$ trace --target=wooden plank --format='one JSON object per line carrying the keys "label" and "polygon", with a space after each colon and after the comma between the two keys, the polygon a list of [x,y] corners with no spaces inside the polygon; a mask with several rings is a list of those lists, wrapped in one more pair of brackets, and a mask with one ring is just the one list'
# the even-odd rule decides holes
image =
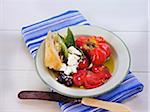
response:
{"label": "wooden plank", "polygon": [[3,4],[2,0],[0,0],[0,29],[2,29],[3,19]]}
{"label": "wooden plank", "polygon": [[148,60],[147,62],[148,58],[148,37],[147,32],[116,32],[117,35],[124,41],[128,48],[130,52],[131,56],[131,71],[148,71]]}
{"label": "wooden plank", "polygon": [[67,10],[73,9],[77,9],[81,11],[90,22],[92,24],[105,27],[113,31],[147,31],[147,13],[148,9],[147,0],[126,0],[122,1],[118,0],[104,1],[95,0],[93,1],[89,0],[83,1],[69,1],[63,0],[59,1],[53,0],[54,1],[48,0],[50,1],[44,0],[40,1],[34,0],[18,1],[20,0],[4,0],[3,5],[4,3],[4,25],[3,29],[19,29],[24,25],[30,24],[35,22],[41,20],[51,17],[60,13],[62,13]]}

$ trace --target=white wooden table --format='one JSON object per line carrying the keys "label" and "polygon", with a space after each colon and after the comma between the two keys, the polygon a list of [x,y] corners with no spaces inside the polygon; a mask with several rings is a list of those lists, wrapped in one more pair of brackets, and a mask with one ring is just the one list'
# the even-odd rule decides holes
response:
{"label": "white wooden table", "polygon": [[129,48],[131,55],[132,61],[131,66],[131,70],[137,77],[145,86],[144,91],[137,96],[130,100],[124,103],[127,105],[135,112],[148,112],[148,72],[149,74],[148,65],[148,26],[147,28],[148,22],[148,0],[75,0],[13,0],[0,0],[0,112],[60,112],[59,106],[55,102],[37,101],[20,101],[17,97],[17,93],[21,90],[25,89],[32,90],[48,90],[39,78],[36,73],[34,65],[34,62],[26,49],[21,36],[20,30],[23,25],[27,25],[61,13],[67,10],[74,9],[79,9],[82,13],[92,24],[104,27],[112,31],[121,37],[125,42]]}

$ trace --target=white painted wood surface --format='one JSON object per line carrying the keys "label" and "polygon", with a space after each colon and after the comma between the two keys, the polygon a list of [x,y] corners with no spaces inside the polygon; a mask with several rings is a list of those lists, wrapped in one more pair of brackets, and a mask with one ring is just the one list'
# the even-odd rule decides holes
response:
{"label": "white painted wood surface", "polygon": [[47,89],[37,75],[35,70],[34,63],[23,42],[20,32],[21,27],[50,17],[61,13],[67,10],[73,9],[77,9],[81,11],[84,16],[94,25],[102,26],[112,31],[122,38],[129,48],[131,55],[132,61],[131,66],[131,70],[145,86],[144,91],[136,97],[130,100],[125,102],[134,112],[148,112],[148,78],[149,80],[148,74],[150,70],[148,70],[148,7],[148,0],[85,0],[80,1],[56,0],[0,0],[0,112],[60,112],[59,106],[55,102],[35,101],[21,101],[17,99],[17,94],[19,91],[24,89],[47,90]]}

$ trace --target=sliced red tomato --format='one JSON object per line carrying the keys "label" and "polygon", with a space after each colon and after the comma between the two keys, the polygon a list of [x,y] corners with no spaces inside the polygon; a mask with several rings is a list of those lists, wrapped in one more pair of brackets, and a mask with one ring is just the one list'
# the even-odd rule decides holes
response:
{"label": "sliced red tomato", "polygon": [[111,54],[111,50],[110,46],[106,43],[99,43],[99,47],[105,51],[108,58]]}
{"label": "sliced red tomato", "polygon": [[86,69],[89,65],[89,61],[86,57],[84,60],[83,58],[83,62],[82,60],[78,65],[78,69]]}
{"label": "sliced red tomato", "polygon": [[106,60],[107,56],[105,51],[100,48],[95,48],[89,52],[91,59],[92,63],[95,65],[99,65],[103,64]]}
{"label": "sliced red tomato", "polygon": [[98,36],[96,39],[98,43],[106,43],[106,41],[102,36]]}
{"label": "sliced red tomato", "polygon": [[[78,36],[75,42],[77,47],[78,47],[84,52],[87,57],[89,57],[89,61],[86,57],[82,62],[81,61],[78,65],[78,69],[77,73],[74,73],[73,76],[73,81],[76,86],[84,86],[84,87],[89,89],[91,88],[95,88],[103,84],[111,77],[111,73],[110,73],[108,68],[102,65],[103,64],[104,64],[107,59],[111,54],[111,47],[106,42],[104,38],[100,36],[101,37],[93,36]],[[91,72],[88,68],[88,67],[91,62],[93,65],[91,69]]]}
{"label": "sliced red tomato", "polygon": [[99,73],[104,71],[104,69],[108,68],[103,65],[99,66],[93,65],[92,68],[91,68],[94,73]]}
{"label": "sliced red tomato", "polygon": [[88,37],[86,36],[78,36],[77,38],[76,36],[75,44],[76,42],[76,46],[80,48],[84,46],[88,40]]}
{"label": "sliced red tomato", "polygon": [[103,64],[110,55],[111,53],[111,49],[110,47],[106,42],[104,38],[100,36],[101,37],[93,36],[80,36],[78,37],[77,37],[75,42],[77,46],[78,47],[83,50],[83,52],[89,56],[90,58],[91,56],[92,63],[96,65],[98,65]]}
{"label": "sliced red tomato", "polygon": [[76,86],[82,86],[84,83],[85,78],[87,74],[87,71],[85,70],[78,70],[76,74],[75,72],[73,75],[73,81]]}
{"label": "sliced red tomato", "polygon": [[84,87],[88,89],[95,88],[103,84],[103,81],[97,77],[99,76],[90,71],[88,71],[88,75],[87,73],[85,80],[84,81]]}
{"label": "sliced red tomato", "polygon": [[103,66],[92,66],[92,68],[91,68],[93,72],[97,74],[99,77],[99,78],[108,79],[111,77],[111,73],[110,73],[108,68],[106,66],[102,65]]}

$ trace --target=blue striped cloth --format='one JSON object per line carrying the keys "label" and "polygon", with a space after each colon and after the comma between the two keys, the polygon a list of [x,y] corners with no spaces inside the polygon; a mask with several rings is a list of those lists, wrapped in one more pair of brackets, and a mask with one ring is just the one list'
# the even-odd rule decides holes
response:
{"label": "blue striped cloth", "polygon": [[[37,50],[39,47],[41,43],[45,38],[49,30],[50,31],[56,31],[69,26],[80,25],[89,25],[88,21],[84,18],[80,12],[76,10],[71,10],[64,13],[45,20],[28,26],[22,28],[22,33],[24,41],[27,47],[33,58],[35,58]],[[122,83],[117,87],[109,92],[106,93],[100,96],[95,97],[95,98],[105,100],[107,101],[120,102],[120,103],[129,98],[135,95],[143,90],[143,86],[131,72],[130,71]],[[60,108],[61,108],[63,112],[104,112],[107,110],[103,110],[98,108],[91,107],[76,103],[69,103],[59,102]]]}

